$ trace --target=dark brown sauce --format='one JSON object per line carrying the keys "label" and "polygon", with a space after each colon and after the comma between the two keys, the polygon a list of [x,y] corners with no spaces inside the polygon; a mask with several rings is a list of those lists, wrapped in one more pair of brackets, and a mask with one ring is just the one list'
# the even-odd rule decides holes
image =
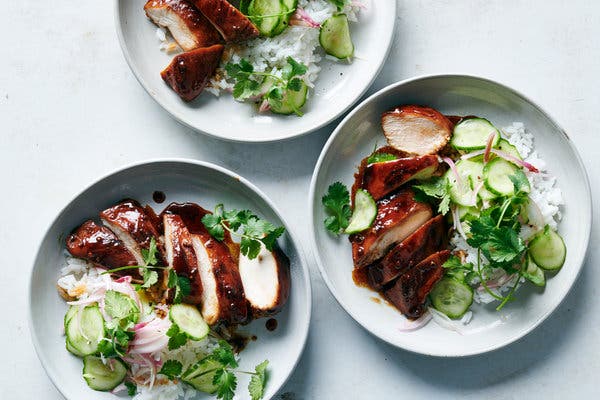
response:
{"label": "dark brown sauce", "polygon": [[374,302],[378,304],[381,304],[381,299],[377,297],[371,297],[370,299]]}
{"label": "dark brown sauce", "polygon": [[272,318],[271,318],[266,321],[265,326],[268,331],[273,331],[277,328],[278,324],[278,322],[276,319]]}
{"label": "dark brown sauce", "polygon": [[358,268],[355,267],[352,272],[353,281],[357,286],[362,287],[370,288],[369,284],[368,283],[368,273],[367,275],[368,267]]}
{"label": "dark brown sauce", "polygon": [[166,199],[166,196],[164,192],[160,191],[154,191],[152,197],[154,202],[155,202],[159,204],[163,203]]}

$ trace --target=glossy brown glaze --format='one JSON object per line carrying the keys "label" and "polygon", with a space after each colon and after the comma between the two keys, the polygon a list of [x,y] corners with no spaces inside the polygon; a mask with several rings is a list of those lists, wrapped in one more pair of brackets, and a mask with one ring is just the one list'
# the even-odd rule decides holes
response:
{"label": "glossy brown glaze", "polygon": [[223,41],[220,34],[205,16],[187,0],[148,0],[144,7],[146,14],[152,21],[161,26],[168,28],[176,41],[184,51],[189,51],[199,47],[205,47],[224,42]]}
{"label": "glossy brown glaze", "polygon": [[224,48],[222,45],[219,44],[208,47],[200,48],[176,55],[168,66],[161,72],[161,76],[166,83],[185,101],[190,101],[196,98],[204,89],[220,63]]}
{"label": "glossy brown glaze", "polygon": [[[237,263],[231,253],[229,248],[236,248],[233,244],[228,245],[227,242],[232,242],[230,235],[226,232],[224,240],[219,242],[211,236],[202,223],[202,217],[211,212],[193,203],[171,203],[161,214],[174,214],[180,216],[184,224],[192,235],[200,241],[206,250],[211,265],[206,267],[214,278],[216,284],[214,289],[218,305],[218,310],[214,317],[207,321],[210,325],[220,322],[226,322],[234,324],[247,322],[249,315],[247,302],[245,298]],[[206,284],[203,289],[207,290]]]}
{"label": "glossy brown glaze", "polygon": [[371,227],[366,231],[351,235],[349,239],[352,244],[353,259],[356,267],[364,267],[383,257],[391,247],[405,239],[432,216],[432,209],[428,204],[417,202],[411,189],[405,188],[396,193],[377,202],[378,213]]}
{"label": "glossy brown glaze", "polygon": [[[100,266],[110,269],[126,266],[133,266],[138,264],[135,256],[111,230],[103,226],[97,224],[91,220],[87,220],[66,238],[66,246],[69,253],[75,257],[82,258]],[[140,277],[137,269],[118,271],[118,275],[130,275]]]}
{"label": "glossy brown glaze", "polygon": [[400,276],[391,286],[383,291],[384,296],[407,317],[415,319],[421,316],[424,311],[424,304],[427,296],[433,287],[443,276],[443,263],[449,258],[450,253],[447,249],[433,254]]}
{"label": "glossy brown glaze", "polygon": [[142,207],[136,200],[126,200],[101,212],[100,217],[105,224],[111,228],[118,236],[127,235],[141,248],[148,249],[153,237],[157,243],[159,261],[164,262],[164,254],[162,245],[160,241],[161,235],[161,228],[156,215],[150,207]]}
{"label": "glossy brown glaze", "polygon": [[[351,192],[351,196],[352,204],[357,190],[363,187],[363,180],[366,168],[369,164],[368,163],[369,155],[362,160],[358,167],[357,171],[354,175],[354,181]],[[372,154],[390,154],[395,156],[398,158],[404,158],[408,156],[408,154],[401,152],[390,146],[385,146],[375,150]]]}
{"label": "glossy brown glaze", "polygon": [[270,318],[266,321],[265,326],[268,331],[275,331],[278,325],[278,321],[277,320],[273,318]]}
{"label": "glossy brown glaze", "polygon": [[259,31],[248,18],[226,0],[193,0],[193,4],[197,7],[219,32],[227,43],[232,43],[244,41],[255,38],[259,36]]}
{"label": "glossy brown glaze", "polygon": [[374,163],[367,166],[364,172],[362,187],[369,192],[374,199],[377,200],[394,191],[412,179],[428,179],[438,170],[439,164],[437,155],[427,155],[415,157],[402,158],[385,162]]}
{"label": "glossy brown glaze", "polygon": [[182,220],[180,216],[173,214],[164,214],[163,219],[165,231],[165,246],[167,262],[170,267],[174,268],[177,274],[190,279],[191,289],[190,295],[183,299],[184,302],[192,304],[200,304],[203,287],[198,267],[196,255],[193,246],[191,235]]}
{"label": "glossy brown glaze", "polygon": [[386,285],[433,253],[443,249],[447,246],[446,231],[446,226],[444,218],[441,214],[428,221],[424,224],[407,238],[395,246],[377,263],[373,264],[368,267],[368,283],[374,290],[379,290]]}
{"label": "glossy brown glaze", "polygon": [[166,199],[166,196],[164,192],[160,191],[154,191],[152,197],[154,202],[155,202],[159,204],[163,203]]}

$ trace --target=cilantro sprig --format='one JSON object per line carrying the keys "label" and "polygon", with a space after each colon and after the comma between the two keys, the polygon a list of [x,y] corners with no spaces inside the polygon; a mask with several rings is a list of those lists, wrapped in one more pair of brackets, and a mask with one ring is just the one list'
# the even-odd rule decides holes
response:
{"label": "cilantro sprig", "polygon": [[[263,398],[264,394],[264,390],[268,379],[267,372],[268,360],[266,360],[256,366],[254,372],[243,371],[238,369],[239,365],[232,347],[225,340],[220,340],[217,347],[206,358],[211,359],[216,367],[207,370],[203,370],[202,374],[208,376],[213,375],[212,382],[216,389],[215,394],[217,399],[232,400],[235,394],[238,382],[236,374],[242,373],[251,375],[248,390],[252,400],[259,400]],[[166,376],[169,380],[175,380],[184,376],[189,372],[183,373],[183,366],[180,361],[174,360],[166,360],[159,373]],[[176,337],[178,333],[170,337]]]}
{"label": "cilantro sprig", "polygon": [[[236,100],[243,101],[254,97],[260,101],[266,101],[273,106],[280,108],[285,100],[286,95],[289,91],[298,92],[306,85],[303,80],[303,76],[307,73],[308,67],[289,56],[280,73],[255,71],[253,65],[245,59],[241,59],[238,63],[228,63],[225,67],[228,77],[235,81],[233,91],[233,95]],[[303,115],[299,109],[295,108],[293,104],[286,104],[292,107],[295,113],[299,116]]]}
{"label": "cilantro sprig", "polygon": [[434,201],[438,202],[438,212],[444,215],[449,212],[451,200],[449,192],[449,185],[448,180],[444,177],[437,177],[413,186],[415,193],[415,200],[422,202],[427,202],[433,199]]}
{"label": "cilantro sprig", "polygon": [[176,304],[180,303],[184,298],[190,294],[191,290],[191,285],[190,281],[187,277],[179,276],[173,268],[160,265],[158,258],[158,249],[156,240],[153,236],[150,241],[148,249],[141,249],[142,256],[144,261],[144,265],[127,266],[111,269],[103,272],[103,274],[111,274],[119,271],[133,269],[142,270],[142,275],[143,283],[139,286],[145,290],[159,283],[159,276],[157,270],[168,270],[167,279],[167,288],[171,289],[175,291],[173,303]]}
{"label": "cilantro sprig", "polygon": [[251,259],[256,258],[260,252],[261,248],[261,242],[270,252],[274,249],[277,239],[285,232],[285,228],[281,226],[276,226],[270,222],[259,217],[249,210],[226,210],[222,204],[217,204],[214,214],[206,214],[202,219],[203,224],[211,235],[217,240],[222,241],[225,239],[225,231],[235,235],[241,238],[240,247],[241,253]]}
{"label": "cilantro sprig", "polygon": [[327,230],[336,235],[339,235],[349,224],[352,212],[350,205],[350,196],[349,191],[345,185],[340,182],[335,182],[328,187],[328,191],[322,198],[322,203],[326,211],[330,215],[323,221]]}
{"label": "cilantro sprig", "polygon": [[105,358],[125,356],[130,341],[134,338],[133,326],[138,322],[140,315],[140,309],[132,298],[124,294],[112,290],[108,290],[105,295],[104,302],[104,307],[105,313],[111,318],[105,324],[107,334],[99,343],[98,350]]}

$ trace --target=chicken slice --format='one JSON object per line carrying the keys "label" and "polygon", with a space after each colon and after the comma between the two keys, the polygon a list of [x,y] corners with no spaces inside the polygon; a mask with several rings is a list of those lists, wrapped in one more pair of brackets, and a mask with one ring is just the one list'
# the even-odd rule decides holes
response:
{"label": "chicken slice", "polygon": [[290,289],[290,281],[289,260],[286,255],[277,248],[272,252],[268,250],[263,245],[258,256],[252,260],[243,255],[240,256],[239,265],[239,269],[244,289],[245,296],[250,305],[252,313],[255,318],[275,314],[284,306],[288,298]]}
{"label": "chicken slice", "polygon": [[442,250],[447,244],[446,226],[443,215],[438,215],[425,223],[403,241],[395,246],[377,263],[373,264],[368,267],[368,281],[370,286],[375,290],[379,290],[385,285],[394,280],[400,275],[414,266],[433,253]]}
{"label": "chicken slice", "polygon": [[408,271],[404,273],[387,289],[383,291],[384,296],[408,318],[415,319],[421,316],[424,311],[424,304],[427,296],[435,284],[443,277],[444,273],[443,263],[450,257],[450,251],[444,250],[431,255]]}
{"label": "chicken slice", "polygon": [[198,10],[186,0],[148,0],[144,7],[147,16],[157,25],[168,29],[175,40],[184,51],[188,51],[200,47],[206,47],[221,43],[222,39],[220,34],[199,10]]}
{"label": "chicken slice", "polygon": [[203,90],[214,73],[220,62],[224,49],[223,45],[218,44],[208,47],[200,48],[176,55],[168,66],[161,72],[161,76],[166,83],[185,101],[190,101],[196,98]]}
{"label": "chicken slice", "polygon": [[197,263],[203,287],[201,298],[201,312],[204,319],[210,326],[222,322],[233,324],[244,323],[248,322],[248,304],[245,299],[243,286],[237,264],[230,250],[236,248],[227,232],[223,241],[219,241],[212,237],[202,223],[202,217],[210,212],[193,203],[172,203],[164,210],[162,214],[174,214],[180,216],[191,235],[193,248],[197,258]]}
{"label": "chicken slice", "polygon": [[[139,261],[134,253],[130,251],[120,239],[109,229],[103,226],[97,224],[91,220],[87,220],[66,238],[66,246],[69,253],[75,257],[82,258],[100,266],[110,269],[126,266],[132,266],[139,265]],[[137,270],[128,270],[118,271],[117,274],[122,275],[131,275],[133,271],[135,276],[139,276]]]}
{"label": "chicken slice", "polygon": [[382,119],[382,127],[389,145],[399,150],[412,154],[420,155],[435,154],[446,146],[451,136],[453,125],[451,121],[442,114],[432,108],[409,105],[405,105],[383,114]]}
{"label": "chicken slice", "polygon": [[432,209],[428,204],[416,201],[412,190],[405,188],[387,198],[377,201],[378,211],[374,222],[368,230],[350,236],[355,267],[361,267],[366,266],[383,257],[392,246],[402,241],[432,217]]}
{"label": "chicken slice", "polygon": [[165,243],[165,253],[168,266],[173,268],[178,275],[189,279],[191,286],[191,292],[183,301],[189,304],[201,304],[202,288],[203,288],[195,251],[193,246],[191,234],[184,224],[180,216],[172,214],[164,214],[163,219]]}
{"label": "chicken slice", "polygon": [[[145,265],[145,261],[142,255],[142,249],[149,250],[152,239],[154,238],[157,249],[156,255],[158,264],[165,265],[165,260],[163,240],[158,223],[158,218],[149,207],[142,207],[136,200],[124,200],[116,205],[105,210],[100,213],[100,217],[104,225],[111,229],[116,235],[135,256],[138,261],[138,265]],[[168,271],[165,269],[158,271],[158,282],[147,290],[153,301],[160,303],[169,301],[172,296],[172,292],[168,288]],[[140,274],[144,271],[140,270]]]}
{"label": "chicken slice", "polygon": [[423,156],[404,158],[383,162],[369,164],[366,168],[364,173],[362,186],[372,195],[375,200],[379,199],[397,189],[404,184],[414,179],[427,179],[433,176],[438,169],[439,165],[438,157],[434,155]]}
{"label": "chicken slice", "polygon": [[193,4],[198,8],[220,33],[227,43],[235,43],[255,38],[259,36],[259,31],[248,18],[226,0],[193,0]]}

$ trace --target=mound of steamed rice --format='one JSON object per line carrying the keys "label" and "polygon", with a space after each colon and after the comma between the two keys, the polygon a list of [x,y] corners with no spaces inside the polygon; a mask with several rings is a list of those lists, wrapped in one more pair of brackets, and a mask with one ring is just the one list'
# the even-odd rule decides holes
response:
{"label": "mound of steamed rice", "polygon": [[[558,223],[561,219],[561,207],[564,203],[562,193],[556,184],[556,178],[549,173],[545,162],[534,149],[534,139],[533,134],[527,131],[522,122],[514,122],[509,126],[502,129],[503,137],[516,147],[523,159],[537,168],[540,173],[533,173],[525,170],[531,186],[530,197],[536,204],[540,210],[545,223],[556,229]],[[515,283],[516,277],[507,276],[503,271],[497,270],[491,278],[496,280],[496,284],[490,290],[500,296],[504,293],[508,292]],[[466,261],[477,265],[477,250],[468,245],[463,237],[455,232],[449,243],[457,250],[463,250],[467,253]],[[482,288],[478,287],[474,292],[474,302],[486,304],[496,300]],[[528,238],[533,232],[528,227],[524,226],[521,232],[521,237]],[[524,283],[524,277],[520,280]]]}
{"label": "mound of steamed rice", "polygon": [[[160,400],[193,399],[198,393],[191,387],[180,382],[175,383],[166,379],[159,374],[151,384],[151,375],[149,366],[137,364],[130,364],[131,368],[128,374],[128,378],[137,384],[138,393],[134,396],[132,400]],[[65,265],[61,270],[61,275],[57,282],[58,287],[70,296],[85,299],[97,288],[106,285],[111,278],[107,275],[100,275],[104,271],[83,260],[67,256]],[[200,341],[188,340],[184,346],[174,350],[165,349],[153,355],[156,361],[176,360],[182,363],[184,371],[189,367],[211,352],[219,344],[215,338],[210,336]],[[143,312],[140,322],[146,322],[156,318],[157,308]],[[122,384],[112,392],[118,393],[127,389]],[[157,306],[163,308],[163,312],[165,306]]]}

